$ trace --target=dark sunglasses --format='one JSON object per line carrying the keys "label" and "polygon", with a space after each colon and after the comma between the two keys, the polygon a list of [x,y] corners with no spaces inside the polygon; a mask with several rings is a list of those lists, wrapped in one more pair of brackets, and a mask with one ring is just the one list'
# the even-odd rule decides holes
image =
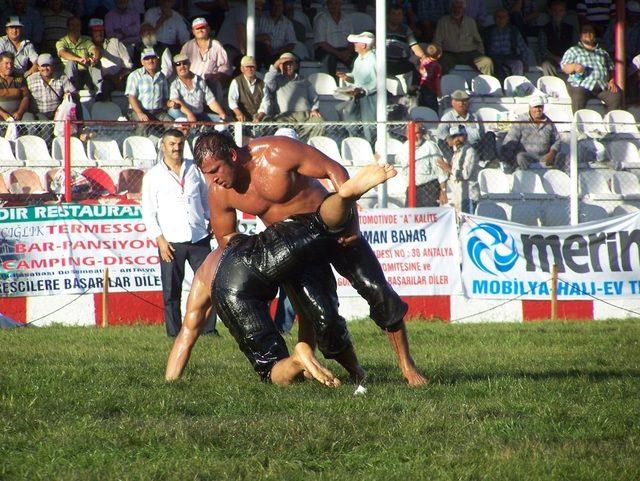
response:
{"label": "dark sunglasses", "polygon": [[177,62],[176,61],[175,66],[187,66],[191,63],[188,61],[182,61],[181,62]]}

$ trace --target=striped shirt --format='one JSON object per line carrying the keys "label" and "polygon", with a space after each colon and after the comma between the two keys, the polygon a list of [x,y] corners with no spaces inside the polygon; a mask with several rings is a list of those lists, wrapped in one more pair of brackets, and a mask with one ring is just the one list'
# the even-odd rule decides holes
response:
{"label": "striped shirt", "polygon": [[608,81],[610,77],[609,73],[614,69],[614,65],[608,53],[602,48],[598,46],[591,50],[585,48],[580,42],[578,45],[570,48],[563,56],[561,62],[561,66],[573,63],[577,63],[582,65],[586,68],[584,72],[570,74],[568,80],[569,84],[575,87],[581,87],[590,90],[594,90],[597,86],[606,91]]}
{"label": "striped shirt", "polygon": [[336,23],[331,15],[327,12],[320,12],[314,20],[314,45],[325,42],[335,48],[340,48],[348,46],[347,36],[353,33],[353,27],[351,19],[343,13],[339,21]]}
{"label": "striped shirt", "polygon": [[23,75],[28,70],[29,62],[35,65],[38,55],[31,41],[27,39],[23,39],[20,43],[17,49],[6,35],[0,38],[0,52],[10,52],[15,56],[14,63],[14,68],[17,74]]}
{"label": "striped shirt", "polygon": [[197,114],[202,113],[207,105],[216,100],[213,93],[202,77],[193,74],[191,91],[182,80],[178,76],[173,80],[170,87],[170,100],[178,100],[184,103],[190,109],[192,113]]}
{"label": "striped shirt", "polygon": [[615,14],[616,8],[615,1],[609,0],[582,0],[576,3],[576,11],[579,16],[585,16],[588,22],[599,24],[607,24]]}
{"label": "striped shirt", "polygon": [[166,102],[169,98],[169,88],[167,80],[164,74],[159,70],[153,77],[142,67],[130,73],[127,79],[125,94],[128,96],[132,96],[137,98],[140,104],[145,110],[152,111],[166,108],[165,107]]}
{"label": "striped shirt", "polygon": [[271,42],[271,47],[273,51],[276,51],[287,45],[297,42],[292,22],[281,14],[280,18],[276,21],[273,20],[270,15],[264,15],[258,18],[256,32],[257,35],[264,34],[269,35]]}
{"label": "striped shirt", "polygon": [[75,93],[76,89],[66,76],[62,75],[57,77],[53,77],[47,85],[38,71],[27,78],[27,85],[30,93],[32,109],[36,113],[52,113],[57,109],[61,102],[65,93]]}

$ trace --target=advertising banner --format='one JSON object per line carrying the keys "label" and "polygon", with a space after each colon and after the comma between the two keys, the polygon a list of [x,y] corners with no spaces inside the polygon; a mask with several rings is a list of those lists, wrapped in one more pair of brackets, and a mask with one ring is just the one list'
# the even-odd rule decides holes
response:
{"label": "advertising banner", "polygon": [[[454,208],[440,208],[394,209],[370,209],[359,213],[361,234],[367,239],[375,253],[389,282],[400,295],[409,296],[436,295],[449,295],[460,291],[460,261],[456,225],[456,218]],[[338,296],[343,297],[357,296],[356,291],[352,288],[347,280],[336,274],[338,282]]]}
{"label": "advertising banner", "polygon": [[640,212],[628,215],[573,226],[553,227],[532,227],[475,216],[464,216],[460,231],[460,239],[462,254],[462,277],[467,297],[505,299],[512,298],[548,300],[550,296],[552,265],[558,266],[558,299],[586,299],[590,296],[602,298],[629,297],[640,297]]}

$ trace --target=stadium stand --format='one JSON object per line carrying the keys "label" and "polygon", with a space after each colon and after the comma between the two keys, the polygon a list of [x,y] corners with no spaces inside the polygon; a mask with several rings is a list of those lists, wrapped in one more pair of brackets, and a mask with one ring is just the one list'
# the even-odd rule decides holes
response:
{"label": "stadium stand", "polygon": [[478,75],[472,80],[471,85],[472,94],[476,96],[503,97],[504,93],[499,80],[495,77],[487,75]]}
{"label": "stadium stand", "polygon": [[341,156],[344,161],[348,163],[348,165],[359,166],[366,165],[370,163],[374,160],[373,151],[368,141],[363,138],[353,137],[346,137],[341,144]]}
{"label": "stadium stand", "polygon": [[507,221],[508,217],[507,211],[510,211],[510,206],[503,203],[486,200],[479,202],[476,208],[475,215],[481,216]]}
{"label": "stadium stand", "polygon": [[15,150],[16,158],[24,163],[28,167],[47,167],[62,166],[61,162],[54,160],[51,156],[45,140],[39,136],[33,135],[25,135],[18,137],[15,143]]}
{"label": "stadium stand", "polygon": [[5,167],[17,167],[24,166],[24,161],[16,158],[14,154],[12,146],[9,140],[5,139],[4,137],[0,137],[0,166]]}
{"label": "stadium stand", "polygon": [[11,172],[9,177],[10,189],[13,194],[34,194],[47,192],[38,174],[34,170],[27,168],[20,168]]}
{"label": "stadium stand", "polygon": [[99,167],[111,166],[130,167],[132,164],[131,158],[125,159],[122,155],[117,141],[109,138],[96,138],[89,140],[87,150],[89,158],[95,161]]}
{"label": "stadium stand", "polygon": [[[96,162],[87,156],[83,142],[78,137],[70,137],[70,148],[71,164],[74,166],[95,166]],[[57,137],[53,139],[52,146],[52,156],[54,160],[62,165],[64,164],[64,138]]]}

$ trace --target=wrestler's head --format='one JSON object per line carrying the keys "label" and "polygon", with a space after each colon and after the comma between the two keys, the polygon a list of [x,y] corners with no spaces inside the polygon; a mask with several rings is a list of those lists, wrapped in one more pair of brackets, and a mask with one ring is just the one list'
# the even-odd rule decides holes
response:
{"label": "wrestler's head", "polygon": [[215,131],[204,134],[198,138],[194,147],[194,162],[207,177],[211,181],[227,189],[232,188],[234,184],[236,176],[234,165],[237,155],[236,145],[232,137],[228,133]]}

